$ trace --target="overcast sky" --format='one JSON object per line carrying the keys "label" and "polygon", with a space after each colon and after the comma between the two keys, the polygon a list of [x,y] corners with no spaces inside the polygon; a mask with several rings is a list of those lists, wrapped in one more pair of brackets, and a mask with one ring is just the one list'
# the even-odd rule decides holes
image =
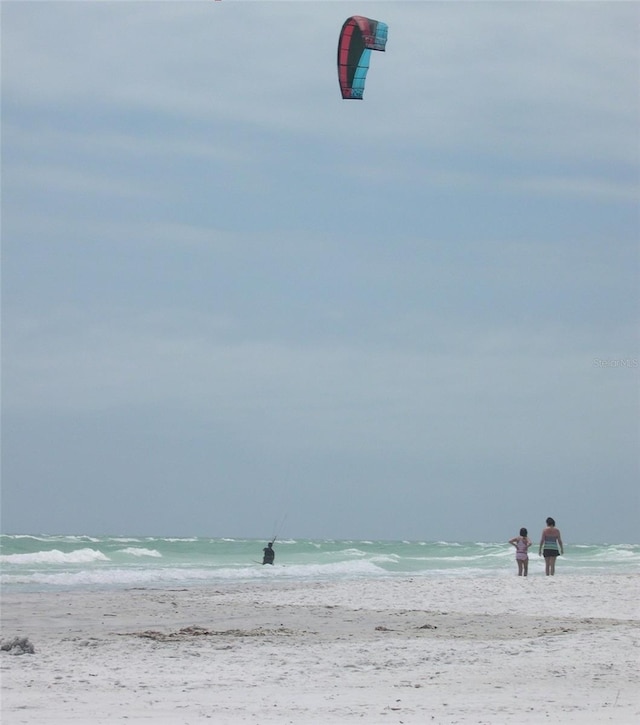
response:
{"label": "overcast sky", "polygon": [[[286,514],[285,537],[500,541],[526,525],[536,538],[547,516],[554,516],[568,542],[639,542],[639,456],[639,4],[630,2],[222,2],[2,3],[2,528],[5,533],[41,533],[267,537]],[[336,48],[342,22],[357,13],[389,23],[387,53],[373,53],[363,101],[342,101],[337,81]]]}

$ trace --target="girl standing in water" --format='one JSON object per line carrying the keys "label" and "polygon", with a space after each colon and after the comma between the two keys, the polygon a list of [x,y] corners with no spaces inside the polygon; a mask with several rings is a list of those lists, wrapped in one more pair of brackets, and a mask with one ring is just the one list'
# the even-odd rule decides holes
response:
{"label": "girl standing in water", "polygon": [[539,547],[539,555],[543,555],[545,559],[545,574],[553,576],[555,573],[555,564],[557,556],[563,554],[563,544],[560,530],[556,526],[553,518],[549,517],[546,520],[547,527],[542,532]]}
{"label": "girl standing in water", "polygon": [[527,576],[528,572],[528,550],[532,543],[528,536],[527,528],[522,527],[519,536],[510,539],[509,543],[516,548],[516,560],[518,567],[518,576]]}

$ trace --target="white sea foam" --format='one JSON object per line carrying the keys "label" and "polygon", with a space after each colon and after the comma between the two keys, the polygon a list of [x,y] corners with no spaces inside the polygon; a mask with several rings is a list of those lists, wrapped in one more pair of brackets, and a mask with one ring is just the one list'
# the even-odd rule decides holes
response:
{"label": "white sea foam", "polygon": [[150,549],[134,547],[128,547],[120,550],[117,552],[133,556],[142,557],[149,557],[160,558],[162,557],[161,553],[154,549]]}
{"label": "white sea foam", "polygon": [[109,558],[101,552],[88,548],[85,548],[66,553],[56,549],[22,554],[13,554],[0,556],[0,562],[4,563],[13,564],[75,564],[88,563],[98,561],[109,561]]}
{"label": "white sea foam", "polygon": [[367,556],[368,553],[356,548],[349,548],[339,551],[341,552],[326,552],[329,556],[338,554],[339,555],[361,557]]}
{"label": "white sea foam", "polygon": [[637,558],[638,555],[630,549],[620,545],[603,551],[599,551],[594,554],[594,558],[605,561],[612,560],[632,558]]}
{"label": "white sea foam", "polygon": [[28,575],[11,576],[2,574],[1,580],[3,585],[7,584],[31,586],[45,585],[61,588],[128,586],[138,586],[152,583],[158,585],[200,580],[208,578],[207,573],[203,571],[176,569],[164,569],[160,580],[155,570],[145,569],[106,568],[101,570],[95,569],[87,569],[76,572],[46,573],[41,572]]}

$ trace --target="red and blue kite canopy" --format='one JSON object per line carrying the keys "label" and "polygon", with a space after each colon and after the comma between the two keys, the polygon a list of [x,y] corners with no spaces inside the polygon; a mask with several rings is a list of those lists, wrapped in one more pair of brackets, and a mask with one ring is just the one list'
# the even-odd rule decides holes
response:
{"label": "red and blue kite canopy", "polygon": [[388,29],[387,24],[361,16],[354,16],[349,18],[344,22],[339,38],[337,58],[339,83],[343,99],[363,99],[365,82],[372,50],[385,51]]}

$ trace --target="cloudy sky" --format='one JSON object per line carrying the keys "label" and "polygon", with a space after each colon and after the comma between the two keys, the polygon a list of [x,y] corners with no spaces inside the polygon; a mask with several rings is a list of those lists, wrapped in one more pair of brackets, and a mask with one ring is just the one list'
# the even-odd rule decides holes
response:
{"label": "cloudy sky", "polygon": [[[639,5],[635,3],[403,2],[222,2],[2,3],[2,530],[9,533],[265,536],[286,515],[284,536],[439,540],[504,540],[526,525],[536,536],[548,514],[555,517],[568,542],[639,542],[639,128]],[[343,21],[357,13],[389,23],[387,53],[373,53],[363,101],[342,101],[337,83],[336,44]]]}

